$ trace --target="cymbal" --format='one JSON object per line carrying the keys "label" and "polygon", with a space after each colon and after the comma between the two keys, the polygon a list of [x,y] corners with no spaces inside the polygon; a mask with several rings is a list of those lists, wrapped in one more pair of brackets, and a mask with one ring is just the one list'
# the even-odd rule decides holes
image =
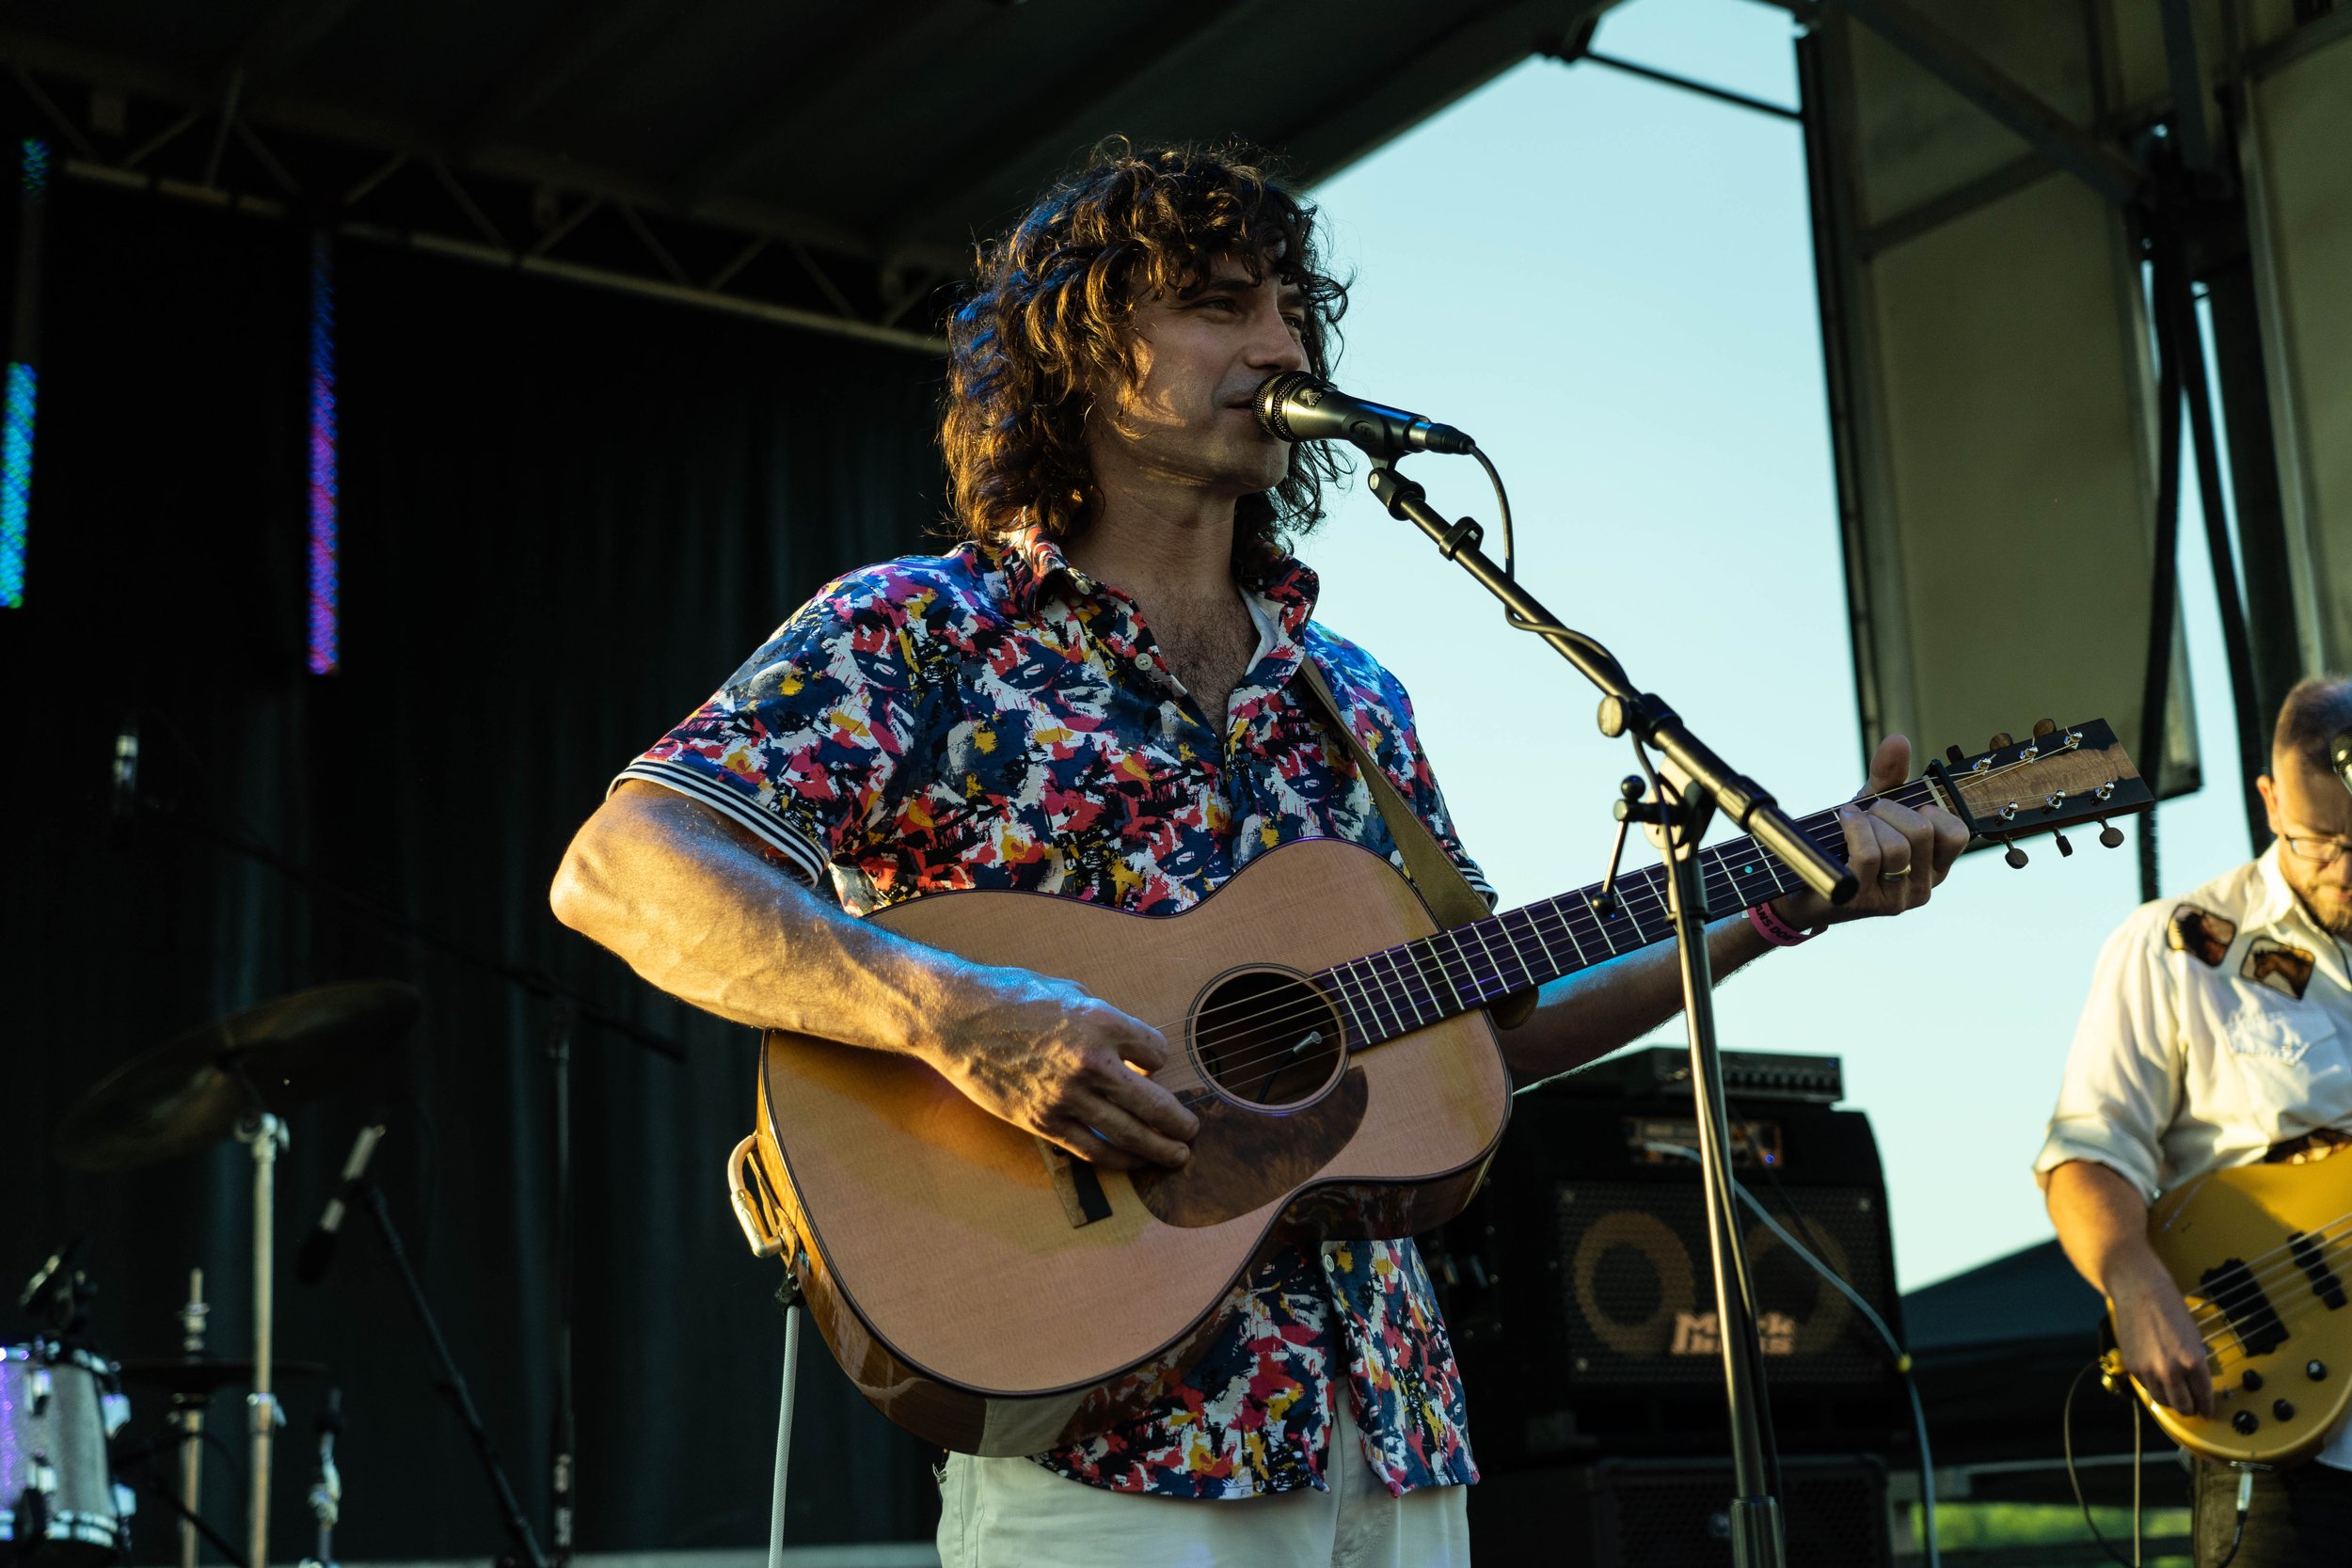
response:
{"label": "cymbal", "polygon": [[[174,1395],[210,1395],[223,1388],[252,1386],[254,1364],[251,1360],[216,1358],[208,1356],[183,1356],[123,1361],[118,1367],[123,1382],[156,1387]],[[313,1378],[326,1374],[324,1364],[273,1358],[273,1383],[281,1378]]]}
{"label": "cymbal", "polygon": [[86,1171],[122,1171],[200,1149],[229,1136],[258,1097],[261,1106],[282,1117],[349,1081],[407,1032],[421,1008],[416,989],[394,981],[359,981],[323,986],[283,996],[201,1025],[145,1053],[103,1080],[68,1114],[53,1138],[53,1150],[64,1164]]}

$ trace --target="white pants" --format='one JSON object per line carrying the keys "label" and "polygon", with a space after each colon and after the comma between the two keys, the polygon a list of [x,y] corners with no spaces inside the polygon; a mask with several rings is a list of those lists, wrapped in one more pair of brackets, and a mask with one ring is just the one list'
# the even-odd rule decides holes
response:
{"label": "white pants", "polygon": [[943,1568],[1467,1568],[1470,1559],[1464,1486],[1432,1487],[1393,1497],[1365,1460],[1344,1388],[1338,1390],[1326,1491],[1308,1489],[1239,1500],[1192,1500],[1107,1491],[1060,1477],[1025,1458],[948,1457],[937,1542]]}

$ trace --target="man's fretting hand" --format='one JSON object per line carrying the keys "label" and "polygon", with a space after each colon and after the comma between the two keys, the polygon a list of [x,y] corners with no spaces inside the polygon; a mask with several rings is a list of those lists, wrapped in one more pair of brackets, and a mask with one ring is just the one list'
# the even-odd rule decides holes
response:
{"label": "man's fretting hand", "polygon": [[977,970],[923,1053],[925,1059],[983,1110],[1107,1169],[1136,1169],[1147,1165],[1182,1166],[1200,1122],[1169,1091],[1145,1075],[1167,1063],[1169,1049],[1162,1034],[1072,983],[1016,969]]}
{"label": "man's fretting hand", "polygon": [[1900,735],[1884,738],[1875,752],[1861,797],[1838,813],[1846,842],[1847,862],[1860,884],[1852,900],[1836,907],[1807,890],[1780,899],[1781,917],[1792,925],[1807,928],[1874,915],[1897,914],[1927,902],[1933,887],[1942,881],[1967,843],[1967,831],[1957,818],[1940,808],[1912,809],[1887,797],[1908,780],[1911,758],[1910,742]]}

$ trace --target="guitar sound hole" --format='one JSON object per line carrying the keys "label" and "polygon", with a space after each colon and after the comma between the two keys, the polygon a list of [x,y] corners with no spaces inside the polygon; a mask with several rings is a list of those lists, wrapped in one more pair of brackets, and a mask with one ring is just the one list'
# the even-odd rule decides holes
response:
{"label": "guitar sound hole", "polygon": [[1191,1048],[1204,1074],[1228,1096],[1249,1104],[1277,1109],[1294,1107],[1314,1099],[1335,1080],[1343,1065],[1343,1022],[1331,1001],[1300,974],[1269,968],[1232,972],[1210,986],[1196,1003],[1191,1021]]}

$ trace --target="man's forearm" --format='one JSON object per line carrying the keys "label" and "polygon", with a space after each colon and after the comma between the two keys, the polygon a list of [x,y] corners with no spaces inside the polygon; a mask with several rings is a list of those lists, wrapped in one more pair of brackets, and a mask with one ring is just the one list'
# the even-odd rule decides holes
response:
{"label": "man's forearm", "polygon": [[[1683,997],[1676,944],[1667,941],[1544,987],[1538,1007],[1523,1024],[1502,1034],[1504,1055],[1518,1083],[1527,1084],[1571,1069],[1620,1047],[1667,1021],[1682,1008]],[[1743,914],[1718,921],[1708,927],[1708,954],[1713,975],[1720,981],[1770,948]]]}
{"label": "man's forearm", "polygon": [[850,1044],[919,1055],[928,1054],[933,1023],[970,964],[845,914],[759,857],[750,841],[705,809],[650,785],[630,784],[599,809],[568,848],[550,895],[559,919],[613,951],[653,986],[704,1009],[754,1027],[788,1029]]}
{"label": "man's forearm", "polygon": [[2111,1300],[2169,1278],[2147,1238],[2148,1210],[2144,1197],[2129,1180],[2106,1166],[2088,1161],[2073,1161],[2050,1171],[2045,1195],[2049,1213],[2064,1252],[2084,1279]]}

